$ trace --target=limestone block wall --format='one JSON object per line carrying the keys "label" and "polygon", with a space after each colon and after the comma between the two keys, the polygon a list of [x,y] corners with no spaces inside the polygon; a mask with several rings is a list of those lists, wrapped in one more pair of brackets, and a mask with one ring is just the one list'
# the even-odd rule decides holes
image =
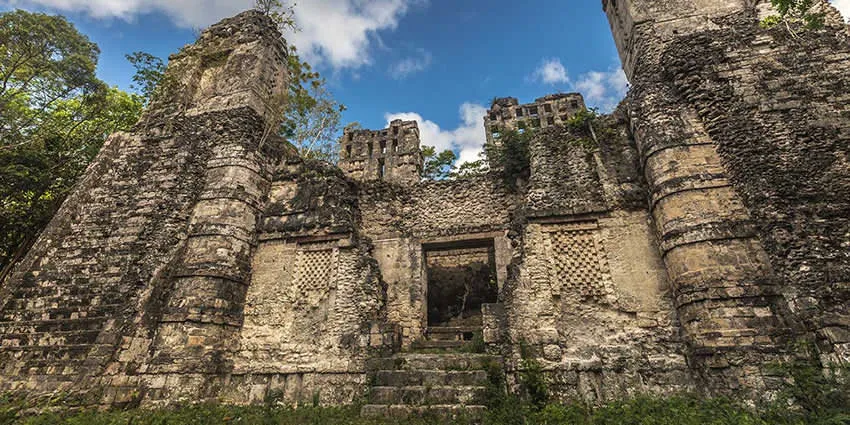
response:
{"label": "limestone block wall", "polygon": [[0,290],[2,372],[0,382],[1,389],[25,391],[31,396],[62,389],[85,398],[81,404],[114,404],[183,397],[198,400],[215,394],[215,382],[228,371],[233,330],[240,326],[250,260],[260,212],[273,166],[281,156],[280,144],[264,143],[268,98],[286,87],[285,50],[271,20],[254,11],[218,23],[203,33],[198,42],[174,56],[159,93],[131,134],[113,135],[36,244]]}
{"label": "limestone block wall", "polygon": [[360,237],[355,187],[343,176],[342,171],[328,164],[291,158],[282,165],[275,176],[263,217],[258,247],[252,259],[250,282],[246,295],[243,324],[233,339],[237,351],[232,371],[221,392],[226,400],[236,403],[260,403],[271,400],[292,405],[311,404],[316,398],[323,404],[346,404],[358,400],[367,388],[365,361],[395,345],[395,329],[387,325],[385,304],[387,296],[370,243]]}
{"label": "limestone block wall", "polygon": [[389,322],[398,326],[405,346],[422,337],[427,323],[427,281],[423,245],[438,243],[452,243],[464,240],[488,239],[494,241],[496,249],[497,280],[500,286],[507,280],[507,266],[514,254],[508,236],[514,215],[519,206],[520,195],[509,192],[497,178],[490,176],[452,181],[425,182],[405,186],[376,182],[360,184],[358,208],[362,217],[362,233],[371,240],[374,247],[374,257],[379,265],[383,279],[387,286],[387,317]]}
{"label": "limestone block wall", "polygon": [[846,142],[846,105],[841,98],[846,82],[846,28],[827,4],[827,26],[824,30],[807,32],[800,40],[789,36],[786,29],[763,30],[757,21],[771,12],[764,2],[712,2],[690,1],[660,3],[635,1],[603,1],[633,88],[630,98],[630,119],[652,195],[651,205],[689,349],[691,364],[700,374],[707,390],[725,392],[742,387],[760,392],[774,383],[765,365],[792,355],[795,340],[818,340],[823,360],[841,360],[846,341],[846,274],[846,210],[847,170],[843,161]]}
{"label": "limestone block wall", "polygon": [[605,217],[572,221],[529,223],[524,234],[524,259],[516,278],[506,290],[505,314],[507,319],[509,367],[512,372],[521,369],[522,347],[542,365],[553,396],[563,399],[581,399],[591,402],[605,401],[639,393],[666,394],[694,389],[670,298],[666,275],[652,235],[650,218],[646,212],[618,212]]}
{"label": "limestone block wall", "polygon": [[381,327],[385,296],[378,278],[364,260],[365,254],[348,240],[293,242],[274,240],[262,242],[254,258],[254,270],[246,301],[245,320],[240,336],[240,348],[233,372],[234,388],[229,397],[236,402],[261,402],[276,391],[282,392],[282,401],[289,403],[311,403],[315,395],[324,403],[337,404],[354,402],[363,393],[366,385],[365,360],[386,345],[391,347],[392,340],[385,341]]}
{"label": "limestone block wall", "polygon": [[[730,183],[751,218],[768,262],[776,275],[794,321],[806,331],[819,348],[821,360],[827,363],[846,363],[850,357],[850,285],[850,167],[847,160],[850,146],[850,109],[847,92],[850,81],[850,48],[845,24],[828,24],[823,30],[802,32],[801,38],[795,38],[782,28],[763,30],[755,22],[759,16],[753,11],[718,20],[719,28],[679,39],[664,52],[667,74],[681,99],[691,105],[713,141]],[[830,7],[827,22],[835,23],[835,11]],[[706,56],[698,57],[692,53],[696,45]]]}
{"label": "limestone block wall", "polygon": [[668,393],[695,389],[685,355],[685,345],[679,336],[679,324],[673,307],[667,276],[656,240],[653,223],[645,203],[646,187],[637,170],[637,151],[625,128],[625,117],[619,112],[582,128],[557,127],[545,130],[531,141],[531,176],[529,180],[527,209],[528,219],[521,236],[521,257],[504,292],[508,365],[512,373],[522,369],[522,347],[543,366],[550,387],[556,397],[594,402],[609,400],[637,393]]}
{"label": "limestone block wall", "polygon": [[343,136],[340,140],[340,160],[338,165],[351,178],[360,181],[382,180],[400,184],[414,184],[420,181],[423,167],[423,159],[420,147],[420,135],[417,121],[410,121],[394,120],[385,130],[357,130],[345,129]]}

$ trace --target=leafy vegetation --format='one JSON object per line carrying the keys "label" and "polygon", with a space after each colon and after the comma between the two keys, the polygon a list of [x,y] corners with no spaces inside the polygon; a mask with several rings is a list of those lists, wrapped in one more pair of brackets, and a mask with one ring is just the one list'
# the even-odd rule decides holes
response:
{"label": "leafy vegetation", "polygon": [[127,60],[132,64],[136,71],[132,79],[133,83],[131,87],[144,97],[146,105],[150,102],[159,83],[163,79],[166,67],[163,61],[157,57],[145,52],[138,51],[131,54],[126,55]]}
{"label": "leafy vegetation", "polygon": [[422,153],[424,160],[423,177],[432,180],[442,180],[448,178],[452,175],[453,165],[457,158],[456,154],[450,150],[445,150],[438,153],[435,147],[427,146],[422,146]]}
{"label": "leafy vegetation", "polygon": [[486,395],[488,410],[481,421],[473,421],[463,417],[450,419],[427,416],[414,418],[364,418],[359,416],[360,406],[318,407],[318,396],[314,395],[311,405],[295,409],[276,405],[283,394],[277,393],[267,398],[263,406],[231,406],[206,404],[151,411],[137,409],[105,411],[54,410],[61,405],[61,397],[46,405],[48,412],[34,416],[20,413],[32,406],[24,399],[0,396],[0,425],[31,425],[54,424],[83,425],[166,425],[244,424],[385,425],[464,424],[503,425],[755,425],[850,425],[850,375],[845,367],[824,372],[820,366],[807,362],[800,362],[778,368],[777,372],[787,376],[787,384],[774,400],[754,409],[728,399],[710,399],[689,395],[658,397],[643,395],[595,406],[580,402],[561,404],[548,402],[549,392],[541,368],[533,363],[528,347],[523,347],[524,371],[518,375],[518,391],[515,395],[506,390],[505,374],[500,362],[493,361],[486,366],[488,380]]}
{"label": "leafy vegetation", "polygon": [[108,86],[95,77],[99,49],[62,17],[17,10],[0,14],[0,147],[0,270],[22,255],[59,206],[84,170],[100,149],[107,136],[115,131],[128,130],[138,120],[143,104],[142,98]]}
{"label": "leafy vegetation", "polygon": [[496,171],[501,177],[506,187],[512,190],[518,190],[525,180],[530,176],[530,157],[529,144],[535,133],[535,130],[501,130],[499,134],[498,143],[487,143],[484,147],[484,156],[487,169]]}
{"label": "leafy vegetation", "polygon": [[[845,371],[823,374],[821,369],[804,363],[788,368],[792,380],[775,402],[752,409],[727,399],[708,399],[687,395],[664,397],[639,396],[596,406],[578,402],[565,404],[537,403],[526,394],[514,395],[508,393],[501,364],[493,361],[487,368],[488,374],[487,398],[488,411],[480,422],[459,418],[449,419],[433,417],[407,418],[364,418],[359,415],[360,407],[356,405],[336,408],[304,407],[298,409],[276,406],[271,402],[261,406],[239,407],[207,404],[152,411],[136,409],[109,411],[56,411],[30,416],[18,414],[27,406],[26,401],[0,396],[0,425],[32,425],[55,424],[80,425],[173,425],[238,424],[391,425],[458,424],[479,423],[485,425],[723,425],[850,425],[850,388]],[[520,376],[520,386],[529,386],[528,377]]]}
{"label": "leafy vegetation", "polygon": [[[289,54],[287,63],[290,76],[289,85],[284,107],[280,112],[281,127],[279,133],[297,148],[300,155],[306,158],[325,160],[334,163],[338,160],[338,149],[336,138],[341,129],[342,112],[346,110],[345,106],[335,100],[327,87],[326,81],[314,70],[310,64],[300,58],[294,46],[288,46]],[[299,31],[294,18],[295,8],[287,2],[278,0],[255,0],[255,8],[269,16],[276,22],[283,34]]]}
{"label": "leafy vegetation", "polygon": [[[304,158],[323,160],[334,163],[338,160],[338,149],[336,138],[341,129],[342,113],[347,109],[344,105],[334,99],[321,75],[313,69],[311,65],[300,58],[294,46],[288,46],[287,65],[290,77],[286,95],[281,99],[270,99],[269,105],[281,104],[277,109],[279,128],[268,128],[268,132],[275,132],[290,142]],[[165,66],[162,60],[146,52],[135,52],[126,56],[136,69],[133,88],[138,91],[148,103],[156,93],[156,88],[163,84]],[[254,7],[274,20],[284,34],[298,31],[294,16],[294,6],[277,0],[256,0]]]}
{"label": "leafy vegetation", "polygon": [[802,24],[805,29],[817,29],[823,27],[825,20],[825,15],[820,8],[820,2],[816,0],[771,0],[771,4],[779,14],[767,17],[761,21],[761,27],[768,28],[781,24],[785,25],[786,29],[794,36],[798,36],[797,32],[792,28],[792,24]]}
{"label": "leafy vegetation", "polygon": [[[146,52],[135,52],[126,56],[136,69],[132,87],[138,94],[131,94],[109,87],[94,76],[100,49],[63,17],[17,10],[0,14],[0,155],[0,271],[22,255],[59,206],[85,169],[99,151],[107,136],[116,131],[128,130],[137,122],[143,108],[157,94],[157,87],[164,86],[165,63],[160,59]],[[344,106],[333,99],[326,87],[325,80],[291,49],[288,64],[291,78],[286,99],[286,107],[281,110],[279,133],[295,145],[303,156],[335,162],[337,153],[336,139]],[[257,1],[257,7],[273,18],[284,29],[295,30],[294,9],[275,0]]]}

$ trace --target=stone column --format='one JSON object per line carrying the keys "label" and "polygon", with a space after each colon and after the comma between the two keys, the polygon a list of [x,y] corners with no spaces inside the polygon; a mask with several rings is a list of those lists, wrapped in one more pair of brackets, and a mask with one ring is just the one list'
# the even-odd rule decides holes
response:
{"label": "stone column", "polygon": [[633,87],[630,97],[630,121],[650,193],[649,200],[664,260],[674,293],[674,302],[688,348],[690,366],[708,393],[724,393],[740,388],[757,392],[772,385],[766,381],[768,363],[783,358],[791,334],[786,320],[787,304],[779,293],[778,280],[757,234],[751,217],[741,198],[730,183],[715,144],[690,104],[680,97],[672,83],[663,79],[663,53],[670,42],[686,34],[718,28],[712,19],[747,10],[745,2],[738,0],[717,1],[681,0],[661,3],[641,0],[618,1],[606,0],[604,4],[627,72]]}
{"label": "stone column", "polygon": [[232,367],[231,352],[237,348],[247,287],[250,281],[251,261],[256,244],[258,227],[271,184],[272,175],[281,157],[281,141],[271,135],[286,88],[286,54],[282,39],[270,19],[256,12],[247,12],[215,25],[204,32],[198,42],[172,57],[165,84],[173,84],[173,94],[167,99],[171,104],[185,102],[186,111],[166,121],[166,127],[185,125],[193,130],[183,132],[180,137],[202,137],[211,139],[212,153],[206,164],[205,184],[191,215],[187,238],[182,251],[171,266],[170,285],[153,348],[153,360],[149,372],[156,374],[179,374],[179,378],[171,379],[159,396],[172,399],[185,393],[196,399],[215,395],[215,389],[208,378],[225,376]]}
{"label": "stone column", "polygon": [[635,90],[632,123],[650,193],[650,208],[656,227],[663,257],[674,292],[674,302],[689,350],[690,365],[708,384],[707,390],[721,392],[739,387],[762,388],[762,367],[786,346],[789,330],[783,321],[784,301],[779,294],[776,277],[741,199],[730,184],[714,145],[693,113],[672,101],[670,91],[661,84],[652,84]]}

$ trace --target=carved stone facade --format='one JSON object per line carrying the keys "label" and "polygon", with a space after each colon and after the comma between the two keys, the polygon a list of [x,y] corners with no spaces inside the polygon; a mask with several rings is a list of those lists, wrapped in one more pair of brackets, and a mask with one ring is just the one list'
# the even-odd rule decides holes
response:
{"label": "carved stone facade", "polygon": [[[757,24],[767,7],[742,1],[604,1],[633,88],[619,109],[583,127],[559,125],[585,106],[579,94],[555,95],[521,107],[516,99],[499,99],[485,118],[488,130],[517,127],[536,108],[539,129],[529,143],[529,179],[510,189],[497,174],[442,181],[423,181],[417,123],[394,121],[388,129],[347,131],[341,141],[341,166],[299,158],[282,140],[268,138],[267,104],[286,89],[285,48],[270,19],[251,11],[214,25],[170,61],[165,94],[154,102],[131,134],[114,134],[43,234],[0,289],[0,389],[38,395],[64,391],[79,395],[79,405],[159,404],[180,401],[267,402],[341,404],[369,398],[363,413],[391,414],[419,388],[437,388],[432,394],[415,394],[421,404],[481,409],[486,362],[503,361],[509,382],[515,385],[523,353],[539,359],[554,396],[599,402],[637,393],[700,392],[755,397],[769,393],[777,381],[766,366],[795,356],[800,341],[813,343],[821,362],[850,362],[850,162],[850,97],[850,47],[847,30],[830,9],[826,28],[789,37],[784,28],[763,29]],[[461,347],[482,339],[487,354],[416,352]]]}
{"label": "carved stone facade", "polygon": [[501,132],[507,130],[519,130],[543,128],[564,124],[578,112],[585,109],[584,99],[579,93],[558,93],[539,98],[532,103],[520,105],[518,99],[509,97],[496,99],[491,106],[485,117],[485,128],[488,143],[497,143]]}
{"label": "carved stone facade", "polygon": [[423,166],[423,160],[420,148],[420,139],[418,125],[415,121],[394,120],[387,129],[379,130],[359,130],[345,129],[340,145],[340,157],[339,166],[353,179],[361,181],[380,180],[398,183],[414,183],[420,180]]}

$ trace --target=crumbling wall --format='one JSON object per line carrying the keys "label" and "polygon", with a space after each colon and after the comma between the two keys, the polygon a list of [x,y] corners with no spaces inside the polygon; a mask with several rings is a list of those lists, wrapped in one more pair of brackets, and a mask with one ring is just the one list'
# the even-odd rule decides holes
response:
{"label": "crumbling wall", "polygon": [[693,389],[693,383],[684,354],[684,345],[678,336],[678,323],[672,307],[666,275],[655,239],[650,217],[644,203],[638,202],[644,186],[632,162],[637,156],[623,128],[624,120],[611,115],[596,123],[593,132],[588,125],[581,128],[554,127],[540,132],[530,143],[532,174],[529,181],[528,222],[521,234],[522,252],[504,294],[509,372],[515,373],[523,368],[522,356],[533,358],[541,364],[553,396],[563,399],[581,399],[591,402],[611,400],[639,392],[665,394]]}
{"label": "crumbling wall", "polygon": [[499,179],[489,175],[446,181],[427,181],[411,186],[405,186],[374,182],[361,185],[360,204],[363,220],[364,232],[370,235],[401,234],[423,239],[446,236],[498,231],[507,229],[513,214],[520,204],[521,195],[509,191]]}
{"label": "crumbling wall", "polygon": [[683,100],[693,107],[716,146],[731,183],[749,214],[793,316],[817,341],[823,362],[846,363],[850,358],[850,232],[850,131],[850,46],[844,25],[829,25],[822,30],[802,31],[796,37],[781,26],[767,31],[759,27],[755,11],[715,20],[719,28],[679,39],[664,51],[665,73]]}
{"label": "crumbling wall", "polygon": [[508,264],[513,253],[507,237],[514,214],[521,204],[521,195],[508,191],[499,179],[490,175],[472,178],[447,181],[428,181],[413,185],[399,185],[383,182],[364,183],[360,185],[359,198],[363,234],[368,236],[374,245],[374,257],[378,263],[387,286],[387,312],[389,322],[398,326],[405,346],[422,336],[427,325],[426,271],[423,244],[468,239],[489,239],[494,241],[497,253],[497,274],[500,286],[505,282]]}
{"label": "crumbling wall", "polygon": [[360,181],[370,181],[377,180],[386,181],[398,184],[414,184],[420,181],[423,167],[423,157],[420,148],[420,138],[418,125],[416,121],[393,120],[387,129],[379,130],[366,130],[346,128],[340,142],[340,160],[338,165],[350,178]]}
{"label": "crumbling wall", "polygon": [[846,154],[846,107],[841,94],[846,83],[847,56],[846,29],[836,11],[826,4],[828,26],[822,31],[807,31],[798,39],[787,34],[787,28],[761,29],[758,20],[773,12],[767,2],[722,1],[718,2],[677,1],[660,5],[640,0],[603,2],[633,88],[629,98],[630,119],[651,193],[651,207],[675,294],[675,303],[688,345],[689,362],[702,380],[700,387],[708,392],[747,392],[756,399],[778,384],[769,365],[796,355],[796,340],[818,336],[824,360],[840,360],[846,347],[846,255],[846,211],[847,169],[842,159]]}
{"label": "crumbling wall", "polygon": [[386,292],[369,241],[361,238],[355,186],[335,167],[319,161],[291,159],[282,166],[273,181],[269,203],[265,210],[257,251],[253,258],[251,279],[245,303],[245,321],[238,336],[239,348],[231,378],[223,394],[232,403],[258,403],[270,400],[289,404],[312,403],[317,399],[324,404],[352,403],[364,394],[367,385],[365,360],[394,346],[394,329],[386,326]]}
{"label": "crumbling wall", "polygon": [[233,331],[241,325],[243,304],[257,224],[273,168],[282,154],[281,144],[265,139],[269,99],[286,86],[285,49],[272,21],[258,12],[247,12],[208,28],[195,44],[174,55],[159,92],[131,134],[112,135],[75,190],[0,292],[3,320],[0,387],[35,395],[61,390],[90,397],[80,403],[118,404],[148,400],[187,398],[195,401],[216,395],[215,383],[230,370]]}

